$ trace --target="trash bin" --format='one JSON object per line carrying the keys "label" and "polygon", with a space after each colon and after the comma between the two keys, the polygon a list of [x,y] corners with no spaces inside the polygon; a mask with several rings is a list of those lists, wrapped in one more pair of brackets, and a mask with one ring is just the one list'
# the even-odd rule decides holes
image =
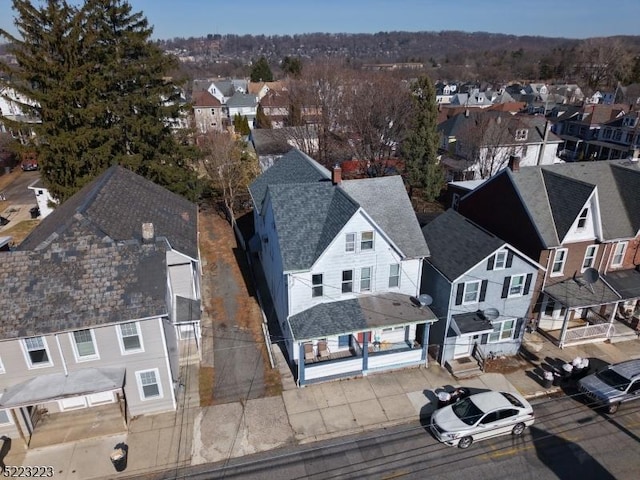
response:
{"label": "trash bin", "polygon": [[40,212],[39,207],[36,206],[31,208],[30,211],[31,218],[34,219],[38,218],[40,216]]}
{"label": "trash bin", "polygon": [[438,400],[438,408],[442,408],[448,405],[451,401],[451,394],[445,391],[442,391],[437,394]]}
{"label": "trash bin", "polygon": [[550,371],[545,371],[543,375],[543,388],[544,388],[548,389],[552,387],[554,382],[554,373]]}
{"label": "trash bin", "polygon": [[118,444],[114,449],[110,456],[110,459],[116,471],[120,472],[126,469],[127,463],[127,446],[123,444]]}

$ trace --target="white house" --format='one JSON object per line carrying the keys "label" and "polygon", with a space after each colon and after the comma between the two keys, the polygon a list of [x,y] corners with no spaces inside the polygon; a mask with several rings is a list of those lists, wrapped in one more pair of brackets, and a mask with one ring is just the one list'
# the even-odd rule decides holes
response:
{"label": "white house", "polygon": [[343,181],[338,167],[332,173],[298,150],[293,150],[282,157],[250,186],[254,209],[255,238],[251,243],[259,255],[274,305],[285,346],[299,385],[342,376],[364,375],[372,371],[426,364],[429,327],[436,319],[430,309],[418,300],[423,259],[430,254],[400,176]]}

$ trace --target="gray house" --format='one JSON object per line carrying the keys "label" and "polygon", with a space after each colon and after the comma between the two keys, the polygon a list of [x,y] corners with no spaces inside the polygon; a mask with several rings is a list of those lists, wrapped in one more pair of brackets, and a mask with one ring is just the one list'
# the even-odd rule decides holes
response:
{"label": "gray house", "polygon": [[21,438],[28,444],[41,418],[62,420],[92,408],[111,409],[125,421],[133,416],[176,409],[175,391],[179,378],[180,351],[198,352],[200,308],[200,265],[197,241],[197,207],[186,200],[121,167],[114,166],[53,211],[25,240],[17,250],[0,253],[0,435]]}
{"label": "gray house", "polygon": [[502,240],[487,232],[456,212],[450,209],[425,226],[422,230],[431,252],[424,265],[421,290],[433,298],[431,309],[440,320],[433,325],[431,332],[432,354],[444,365],[455,372],[459,365],[477,364],[469,360],[474,357],[481,360],[488,355],[515,355],[519,348],[538,270],[543,267]]}

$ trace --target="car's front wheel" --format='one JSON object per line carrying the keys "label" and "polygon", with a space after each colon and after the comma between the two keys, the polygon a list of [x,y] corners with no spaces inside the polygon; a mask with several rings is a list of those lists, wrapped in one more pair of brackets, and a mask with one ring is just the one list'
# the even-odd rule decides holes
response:
{"label": "car's front wheel", "polygon": [[471,436],[464,436],[466,437],[462,437],[459,441],[458,446],[461,449],[465,449],[469,447],[473,442],[473,440]]}
{"label": "car's front wheel", "polygon": [[614,414],[618,411],[619,405],[619,403],[615,403],[608,405],[606,408],[606,412],[609,414]]}
{"label": "car's front wheel", "polygon": [[517,436],[522,434],[524,432],[525,428],[526,427],[524,423],[517,423],[513,428],[512,433]]}

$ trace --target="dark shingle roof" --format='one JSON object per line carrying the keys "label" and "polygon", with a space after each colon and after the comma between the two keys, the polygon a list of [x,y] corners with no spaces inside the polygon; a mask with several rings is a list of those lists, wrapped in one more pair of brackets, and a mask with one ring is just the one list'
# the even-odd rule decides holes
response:
{"label": "dark shingle roof", "polygon": [[384,177],[342,181],[341,186],[371,217],[408,258],[420,258],[429,256],[428,243],[424,239],[403,182],[401,176],[388,176]]}
{"label": "dark shingle roof", "polygon": [[97,238],[91,224],[78,214],[66,231],[72,233],[58,238],[46,249],[35,251],[0,252],[0,312],[0,338],[6,339],[32,336],[73,330],[101,325],[162,315],[166,315],[166,243],[160,240],[156,243],[143,245],[133,241],[122,243]]}
{"label": "dark shingle roof", "polygon": [[257,211],[261,211],[268,185],[281,184],[310,183],[325,181],[329,181],[331,175],[328,170],[303,153],[296,149],[289,152],[282,157],[271,167],[262,174],[250,185],[249,189]]}
{"label": "dark shingle roof", "polygon": [[58,207],[40,223],[20,245],[19,250],[33,250],[45,247],[54,234],[59,234],[69,227],[75,214],[79,213],[99,231],[101,236],[107,236],[116,241],[141,240],[141,224],[148,222],[153,223],[156,237],[166,237],[172,248],[193,258],[198,258],[197,229],[197,206],[184,198],[120,166],[112,166],[100,176]]}
{"label": "dark shingle roof", "polygon": [[504,241],[482,229],[452,209],[445,212],[423,227],[422,232],[431,251],[431,256],[428,261],[452,282],[497,250],[505,245]]}
{"label": "dark shingle roof", "polygon": [[309,269],[352,216],[357,212],[359,205],[341,190],[336,188],[328,181],[310,184],[300,184],[270,185],[268,189],[273,208],[283,262],[283,270],[288,271]]}

